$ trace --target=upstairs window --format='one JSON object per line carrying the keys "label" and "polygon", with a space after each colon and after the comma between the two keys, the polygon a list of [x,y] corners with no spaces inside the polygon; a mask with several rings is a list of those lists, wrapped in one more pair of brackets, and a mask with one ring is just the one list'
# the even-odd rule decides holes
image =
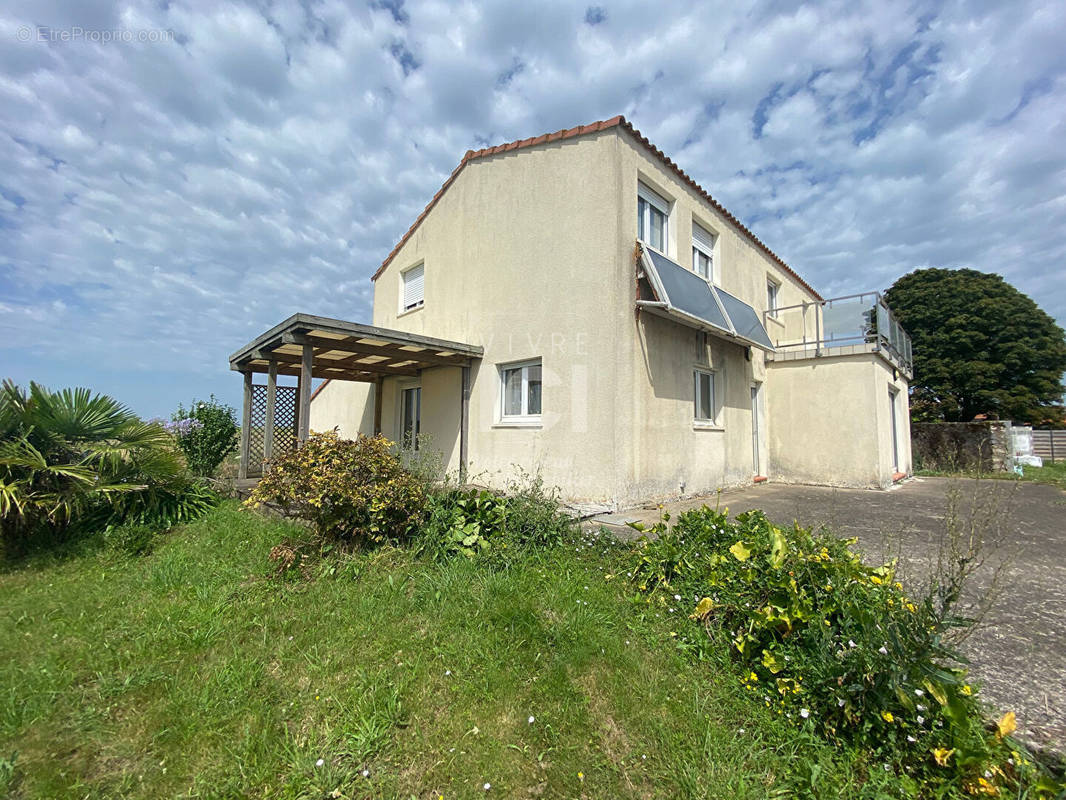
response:
{"label": "upstairs window", "polygon": [[501,416],[504,421],[522,420],[526,421],[538,419],[541,413],[542,383],[542,368],[540,359],[521,364],[509,365],[501,368],[502,397],[501,402]]}
{"label": "upstairs window", "polygon": [[693,223],[692,245],[693,271],[710,282],[715,282],[713,251],[714,253],[715,236],[697,224]]}
{"label": "upstairs window", "polygon": [[638,187],[638,239],[658,251],[665,254],[667,250],[669,215],[669,202],[640,183]]}
{"label": "upstairs window", "polygon": [[424,305],[424,264],[420,264],[402,273],[401,312],[415,309]]}
{"label": "upstairs window", "polygon": [[771,279],[767,279],[767,310],[770,316],[777,318],[778,300],[779,284]]}

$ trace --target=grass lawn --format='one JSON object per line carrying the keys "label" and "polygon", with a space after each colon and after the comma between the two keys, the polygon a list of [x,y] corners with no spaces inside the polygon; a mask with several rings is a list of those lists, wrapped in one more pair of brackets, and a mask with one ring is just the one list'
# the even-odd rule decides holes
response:
{"label": "grass lawn", "polygon": [[1066,462],[1045,463],[1042,467],[1023,466],[1023,475],[1019,476],[1011,472],[996,472],[986,473],[941,471],[935,470],[919,470],[915,473],[920,476],[971,477],[976,477],[1006,480],[1018,480],[1052,485],[1066,490]]}
{"label": "grass lawn", "polygon": [[236,797],[305,798],[418,797],[746,798],[784,796],[855,797],[873,790],[862,755],[839,752],[788,725],[744,693],[722,650],[696,662],[674,635],[691,604],[659,613],[626,601],[624,582],[605,577],[620,568],[623,547],[589,536],[493,571],[460,558],[440,566],[394,548],[311,563],[304,579],[272,578],[268,552],[284,538],[306,535],[287,523],[262,519],[228,502],[197,523],[171,531],[148,556],[127,557],[105,549],[36,559],[0,573],[0,792],[16,797]]}

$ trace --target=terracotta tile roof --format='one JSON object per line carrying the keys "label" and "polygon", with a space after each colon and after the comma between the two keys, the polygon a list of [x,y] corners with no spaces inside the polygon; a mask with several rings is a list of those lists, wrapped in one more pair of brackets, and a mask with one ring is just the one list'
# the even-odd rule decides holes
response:
{"label": "terracotta tile roof", "polygon": [[793,270],[785,262],[673,161],[654,145],[621,114],[609,119],[478,150],[468,150],[460,162],[401,239],[385,259],[372,277],[376,281],[399,251],[407,242],[466,165],[471,161],[505,152],[584,135],[618,127],[626,131],[655,156],[681,180],[698,194],[731,223],[759,249],[818,299],[822,299],[818,292]]}

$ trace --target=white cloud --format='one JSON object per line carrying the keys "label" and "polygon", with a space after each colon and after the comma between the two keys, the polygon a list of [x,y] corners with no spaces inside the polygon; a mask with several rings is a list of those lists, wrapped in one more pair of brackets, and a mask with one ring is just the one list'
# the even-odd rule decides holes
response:
{"label": "white cloud", "polygon": [[[880,288],[919,265],[964,265],[1001,273],[1066,323],[1066,153],[1062,107],[1066,98],[1066,6],[1045,1],[994,6],[828,2],[778,14],[770,3],[748,12],[722,5],[665,4],[649,17],[646,3],[619,2],[586,19],[586,7],[565,3],[380,3],[358,8],[336,0],[233,2],[71,2],[32,4],[0,14],[0,342],[7,373],[70,383],[92,364],[105,384],[143,399],[145,413],[162,413],[182,398],[152,395],[163,369],[181,377],[184,392],[237,394],[224,360],[229,351],[295,310],[368,320],[372,272],[468,148],[525,137],[623,113],[825,294]],[[19,42],[23,26],[75,27],[90,29],[173,30],[173,42]]]}

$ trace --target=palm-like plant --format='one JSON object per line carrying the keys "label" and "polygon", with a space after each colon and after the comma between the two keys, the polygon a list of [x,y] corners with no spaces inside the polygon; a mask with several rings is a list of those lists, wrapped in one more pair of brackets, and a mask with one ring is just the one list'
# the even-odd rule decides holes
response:
{"label": "palm-like plant", "polygon": [[33,382],[27,392],[7,380],[0,388],[0,533],[6,546],[19,548],[36,534],[45,531],[62,534],[73,524],[128,521],[173,523],[197,514],[210,504],[210,494],[194,485],[171,435],[159,424],[142,422],[126,405],[83,388],[53,392]]}

